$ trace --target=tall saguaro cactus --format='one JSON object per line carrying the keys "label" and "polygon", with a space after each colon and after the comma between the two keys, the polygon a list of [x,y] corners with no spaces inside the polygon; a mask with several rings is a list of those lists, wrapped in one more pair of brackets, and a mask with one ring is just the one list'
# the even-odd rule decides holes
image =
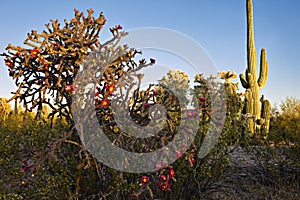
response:
{"label": "tall saguaro cactus", "polygon": [[240,74],[240,78],[242,85],[246,90],[245,101],[245,113],[250,113],[253,117],[253,119],[249,120],[249,126],[250,132],[252,136],[256,133],[260,133],[261,130],[263,134],[268,134],[269,130],[270,110],[270,103],[268,100],[264,100],[263,96],[259,99],[259,93],[261,89],[265,86],[268,76],[268,64],[266,56],[266,49],[263,48],[261,51],[260,60],[260,71],[258,79],[257,76],[257,60],[254,39],[253,11],[252,4],[252,0],[247,0],[247,68],[244,76],[243,74]]}

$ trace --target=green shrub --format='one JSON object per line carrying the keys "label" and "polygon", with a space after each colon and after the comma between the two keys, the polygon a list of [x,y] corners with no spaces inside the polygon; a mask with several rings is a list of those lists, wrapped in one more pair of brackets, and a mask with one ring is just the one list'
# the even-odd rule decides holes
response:
{"label": "green shrub", "polygon": [[280,110],[275,106],[273,107],[275,107],[272,111],[271,115],[271,119],[270,134],[269,139],[277,144],[279,143],[288,145],[288,143],[292,143],[290,145],[299,147],[300,141],[300,100],[295,98],[292,98],[288,97],[279,106]]}

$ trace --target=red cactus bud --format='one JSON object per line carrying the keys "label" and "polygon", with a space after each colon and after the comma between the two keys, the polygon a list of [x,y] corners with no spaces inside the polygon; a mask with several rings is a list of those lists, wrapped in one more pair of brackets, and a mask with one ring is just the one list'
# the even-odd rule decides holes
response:
{"label": "red cactus bud", "polygon": [[118,24],[116,28],[118,29],[122,29],[123,28],[122,25],[119,24],[119,26]]}
{"label": "red cactus bud", "polygon": [[168,173],[170,177],[174,177],[175,176],[175,172],[173,168],[169,168],[168,171]]}
{"label": "red cactus bud", "polygon": [[195,161],[193,157],[189,158],[189,160],[190,163],[192,164],[190,165],[194,164]]}
{"label": "red cactus bud", "polygon": [[104,108],[108,107],[110,103],[111,102],[107,99],[103,99],[101,102],[101,106]]}
{"label": "red cactus bud", "polygon": [[149,183],[149,177],[145,176],[142,176],[141,179],[141,183],[144,185]]}
{"label": "red cactus bud", "polygon": [[68,93],[73,92],[74,88],[73,85],[68,85],[65,89],[66,92]]}
{"label": "red cactus bud", "polygon": [[160,93],[156,90],[152,90],[152,91],[154,95],[158,95]]}
{"label": "red cactus bud", "polygon": [[206,102],[206,98],[202,97],[201,97],[198,99],[202,102]]}
{"label": "red cactus bud", "polygon": [[12,61],[7,60],[6,62],[5,60],[5,63],[8,67],[13,68],[14,64]]}
{"label": "red cactus bud", "polygon": [[39,53],[40,53],[38,49],[33,49],[30,51],[30,55],[33,57],[37,57]]}
{"label": "red cactus bud", "polygon": [[161,190],[164,191],[168,190],[171,185],[170,183],[165,183],[167,184],[162,184],[161,186]]}
{"label": "red cactus bud", "polygon": [[167,182],[168,181],[168,177],[165,175],[161,175],[160,178],[161,181],[163,181]]}
{"label": "red cactus bud", "polygon": [[152,106],[148,103],[147,103],[143,105],[145,106],[144,107],[148,108],[148,107]]}
{"label": "red cactus bud", "polygon": [[107,85],[105,86],[107,87],[105,87],[107,91],[111,94],[113,94],[113,93],[115,89],[115,85],[111,84]]}

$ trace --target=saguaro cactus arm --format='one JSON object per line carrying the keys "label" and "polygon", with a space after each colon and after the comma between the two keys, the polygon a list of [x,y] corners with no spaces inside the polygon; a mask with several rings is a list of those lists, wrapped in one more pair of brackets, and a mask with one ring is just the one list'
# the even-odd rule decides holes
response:
{"label": "saguaro cactus arm", "polygon": [[241,74],[239,75],[242,86],[246,89],[248,89],[250,87],[248,82],[244,75],[245,74]]}
{"label": "saguaro cactus arm", "polygon": [[271,106],[269,101],[268,100],[264,100],[264,98],[262,95],[261,101],[262,103],[261,116],[264,120],[264,122],[262,126],[262,133],[264,137],[267,137],[268,132],[269,134],[270,118]]}
{"label": "saguaro cactus arm", "polygon": [[264,87],[266,83],[268,75],[268,63],[266,57],[266,49],[263,48],[261,51],[260,64],[260,73],[259,77],[258,82],[259,87]]}

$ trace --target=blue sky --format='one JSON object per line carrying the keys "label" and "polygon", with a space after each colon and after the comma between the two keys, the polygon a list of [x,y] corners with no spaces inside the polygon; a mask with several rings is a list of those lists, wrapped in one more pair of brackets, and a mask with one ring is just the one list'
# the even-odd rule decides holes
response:
{"label": "blue sky", "polygon": [[[97,16],[103,10],[107,22],[99,41],[107,39],[110,27],[121,23],[125,30],[146,27],[158,27],[170,29],[180,32],[192,38],[204,48],[220,71],[234,70],[239,74],[244,72],[246,68],[246,21],[245,0],[192,0],[188,1],[170,0],[161,0],[143,1],[132,0],[128,1],[118,0],[107,1],[101,0],[62,0],[42,1],[32,0],[28,1],[19,0],[0,2],[0,49],[2,53],[9,42],[15,45],[22,45],[27,33],[33,29],[40,31],[44,29],[44,24],[48,23],[50,19],[71,19],[74,15],[73,8],[86,12],[88,8],[93,8]],[[262,47],[267,48],[267,56],[269,64],[269,76],[266,87],[261,91],[273,103],[282,101],[288,96],[300,98],[299,82],[300,70],[300,0],[253,0],[254,6],[255,38],[255,42],[258,54]],[[15,90],[13,81],[8,77],[7,68],[4,64],[3,58],[0,58],[0,97],[10,97],[10,92]],[[170,62],[171,65],[179,64]]]}

